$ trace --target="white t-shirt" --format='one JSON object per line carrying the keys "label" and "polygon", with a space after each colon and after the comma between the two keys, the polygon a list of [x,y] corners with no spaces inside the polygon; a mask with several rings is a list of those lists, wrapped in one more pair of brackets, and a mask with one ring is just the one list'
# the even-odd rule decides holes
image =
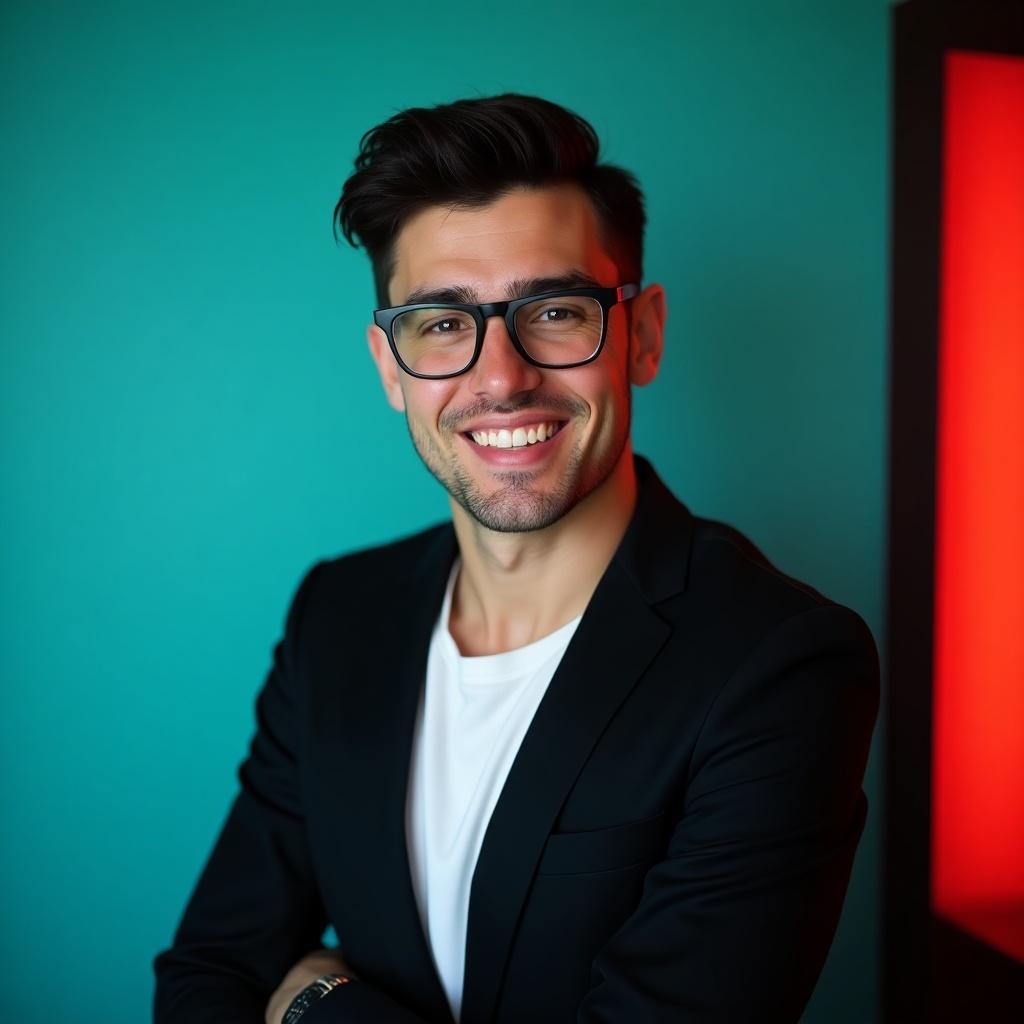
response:
{"label": "white t-shirt", "polygon": [[522,740],[581,617],[529,645],[500,654],[474,657],[462,657],[448,629],[452,595],[460,564],[456,558],[430,644],[426,679],[414,732],[406,813],[406,833],[414,892],[423,926],[455,1020],[459,1020],[462,997],[468,906],[473,873],[487,825]]}

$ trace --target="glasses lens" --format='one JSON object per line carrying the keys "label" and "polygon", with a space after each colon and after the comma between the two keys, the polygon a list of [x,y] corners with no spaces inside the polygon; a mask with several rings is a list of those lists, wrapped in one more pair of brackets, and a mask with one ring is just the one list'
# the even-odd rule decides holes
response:
{"label": "glasses lens", "polygon": [[476,322],[468,312],[440,307],[431,307],[413,310],[400,314],[392,323],[392,334],[402,362],[413,372],[431,376],[441,376],[462,372],[471,362],[476,344],[477,330]]}
{"label": "glasses lens", "polygon": [[603,310],[599,300],[590,297],[569,295],[560,297],[547,298],[526,304],[516,311],[515,324],[519,340],[531,357],[541,363],[553,366],[567,365],[587,360],[597,351],[602,337]]}

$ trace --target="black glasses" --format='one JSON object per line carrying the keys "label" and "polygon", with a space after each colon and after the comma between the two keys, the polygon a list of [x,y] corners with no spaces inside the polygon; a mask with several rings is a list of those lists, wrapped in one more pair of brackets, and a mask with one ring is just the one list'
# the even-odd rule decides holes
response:
{"label": "black glasses", "polygon": [[572,288],[513,300],[479,304],[413,304],[375,310],[374,323],[386,333],[392,352],[404,372],[423,379],[445,379],[468,371],[480,356],[488,317],[502,316],[513,344],[524,360],[540,368],[562,369],[585,365],[598,357],[604,344],[609,309],[639,294],[638,283],[606,288]]}

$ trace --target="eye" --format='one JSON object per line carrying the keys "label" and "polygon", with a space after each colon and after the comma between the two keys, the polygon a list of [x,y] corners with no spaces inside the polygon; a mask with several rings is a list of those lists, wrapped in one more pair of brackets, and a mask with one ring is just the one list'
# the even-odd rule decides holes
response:
{"label": "eye", "polygon": [[566,307],[560,307],[554,306],[541,310],[538,318],[543,322],[554,323],[563,323],[573,319],[579,318],[579,314],[576,310]]}
{"label": "eye", "polygon": [[424,330],[428,333],[455,333],[466,329],[466,323],[462,320],[452,317],[448,317],[429,324],[425,325]]}

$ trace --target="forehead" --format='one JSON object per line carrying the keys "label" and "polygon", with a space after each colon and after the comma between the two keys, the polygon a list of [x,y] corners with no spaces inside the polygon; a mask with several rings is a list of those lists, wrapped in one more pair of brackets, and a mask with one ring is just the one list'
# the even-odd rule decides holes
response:
{"label": "forehead", "polygon": [[400,304],[414,291],[464,286],[476,292],[481,302],[507,298],[508,283],[533,278],[557,277],[573,270],[582,271],[603,284],[617,285],[617,266],[605,248],[597,213],[584,191],[576,185],[561,185],[540,189],[517,189],[484,206],[471,208],[430,206],[407,220],[396,240],[394,270],[389,287],[391,302]]}

